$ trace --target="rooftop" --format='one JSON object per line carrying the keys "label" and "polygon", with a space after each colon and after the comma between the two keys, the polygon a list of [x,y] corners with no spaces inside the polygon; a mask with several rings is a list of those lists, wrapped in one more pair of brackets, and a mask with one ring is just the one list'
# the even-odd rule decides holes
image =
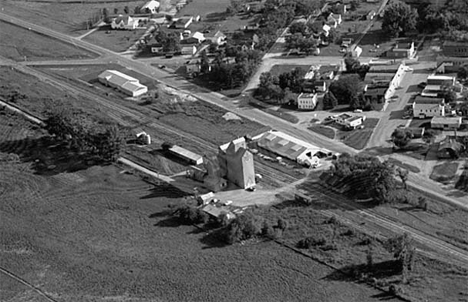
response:
{"label": "rooftop", "polygon": [[172,152],[182,156],[186,158],[191,160],[198,161],[202,156],[176,145],[175,145],[168,149]]}
{"label": "rooftop", "polygon": [[468,47],[468,42],[456,41],[446,40],[445,42],[444,40],[443,46],[463,46]]}
{"label": "rooftop", "polygon": [[443,123],[447,124],[454,123],[460,124],[462,121],[462,117],[450,117],[440,116],[436,116],[432,118],[431,123]]}
{"label": "rooftop", "polygon": [[316,93],[302,93],[297,97],[300,98],[314,98],[316,95]]}
{"label": "rooftop", "polygon": [[439,104],[444,103],[444,99],[442,98],[425,97],[421,96],[416,96],[415,100],[414,101],[415,104]]}
{"label": "rooftop", "polygon": [[401,64],[397,64],[393,65],[370,65],[369,73],[375,72],[382,73],[394,73],[400,68]]}

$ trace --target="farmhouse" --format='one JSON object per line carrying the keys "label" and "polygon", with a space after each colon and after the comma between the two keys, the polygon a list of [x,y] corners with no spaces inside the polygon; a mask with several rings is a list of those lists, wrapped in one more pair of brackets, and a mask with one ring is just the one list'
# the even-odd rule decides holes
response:
{"label": "farmhouse", "polygon": [[114,70],[107,70],[98,75],[98,80],[103,84],[117,89],[133,97],[137,97],[147,92],[149,88],[139,83],[139,80],[131,77],[118,71]]}
{"label": "farmhouse", "polygon": [[317,93],[301,93],[297,98],[297,103],[298,109],[303,110],[311,110],[315,108],[317,103]]}
{"label": "farmhouse", "polygon": [[321,152],[328,153],[328,151],[320,148],[278,131],[271,130],[256,137],[254,139],[259,147],[291,160],[295,161],[300,164],[307,164],[310,162],[315,162],[318,164],[316,153]]}
{"label": "farmhouse", "polygon": [[413,117],[424,118],[438,116],[445,116],[445,103],[443,98],[435,98],[419,96],[416,96],[415,100],[413,104]]}
{"label": "farmhouse", "polygon": [[151,0],[144,4],[141,8],[141,12],[146,13],[154,13],[158,12],[159,6],[160,8],[160,4],[159,2],[155,0]]}
{"label": "farmhouse", "polygon": [[218,161],[222,177],[226,177],[229,181],[242,188],[246,189],[255,187],[256,183],[255,178],[254,161],[252,153],[247,148],[245,138],[240,138],[219,147],[218,154]]}
{"label": "farmhouse", "polygon": [[122,16],[124,15],[119,15],[118,17],[111,21],[111,28],[114,29],[118,29],[133,30],[137,28],[138,26],[138,22],[130,16],[128,15]]}
{"label": "farmhouse", "polygon": [[203,157],[195,153],[176,145],[175,145],[168,149],[170,153],[192,164],[197,165],[202,164],[203,162]]}
{"label": "farmhouse", "polygon": [[459,129],[462,123],[462,117],[450,117],[440,116],[436,116],[432,118],[431,123],[431,128],[436,129],[451,130],[455,129]]}
{"label": "farmhouse", "polygon": [[216,45],[219,46],[226,44],[226,42],[227,36],[220,31],[219,30],[212,34],[207,34],[205,37],[206,39],[211,41],[211,43]]}
{"label": "farmhouse", "polygon": [[460,152],[462,152],[464,147],[462,144],[457,141],[455,137],[451,137],[447,136],[440,144],[438,149],[437,152],[437,157],[443,159],[455,159],[459,157]]}
{"label": "farmhouse", "polygon": [[398,43],[390,50],[386,52],[386,56],[390,58],[400,58],[409,59],[414,57],[415,53],[415,49],[414,42],[410,42],[402,43]]}

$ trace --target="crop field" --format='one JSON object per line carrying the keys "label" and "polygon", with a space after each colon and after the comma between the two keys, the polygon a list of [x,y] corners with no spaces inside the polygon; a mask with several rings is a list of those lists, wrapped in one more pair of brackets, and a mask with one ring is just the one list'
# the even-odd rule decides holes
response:
{"label": "crop field", "polygon": [[145,32],[145,29],[131,30],[115,30],[110,28],[110,26],[103,26],[84,38],[84,40],[113,51],[116,52],[123,52],[127,50],[137,42]]}
{"label": "crop field", "polygon": [[[29,163],[5,158],[6,154],[2,147],[0,167],[0,230],[1,234],[0,253],[2,269],[9,271],[59,301],[213,301],[372,301],[378,301],[378,292],[370,287],[350,282],[322,279],[332,273],[332,269],[271,242],[253,242],[245,245],[221,246],[217,243],[205,240],[204,234],[193,227],[184,225],[167,216],[168,204],[179,204],[185,198],[181,192],[165,184],[151,185],[128,173],[123,173],[117,166],[93,167],[75,172],[47,176],[35,174]],[[14,116],[3,114],[0,120],[0,142],[35,137],[42,134]],[[41,300],[36,292],[2,273],[0,279],[2,285],[1,294],[4,300]],[[14,154],[21,151],[22,146],[10,146],[7,153]]]}
{"label": "crop field", "polygon": [[13,25],[12,24],[0,21],[1,32],[0,35],[0,56],[2,56],[17,61],[63,60],[70,59],[87,59],[97,57],[94,53],[90,52],[78,47],[68,44],[62,42],[27,29]]}
{"label": "crop field", "polygon": [[132,12],[136,5],[142,6],[146,1],[115,1],[97,0],[89,1],[85,0],[81,1],[27,1],[3,0],[2,5],[4,12],[11,15],[35,24],[43,26],[61,32],[76,36],[86,33],[87,29],[84,23],[100,10],[104,8],[108,9],[111,14],[116,7],[119,12],[123,12],[125,6],[128,6]]}

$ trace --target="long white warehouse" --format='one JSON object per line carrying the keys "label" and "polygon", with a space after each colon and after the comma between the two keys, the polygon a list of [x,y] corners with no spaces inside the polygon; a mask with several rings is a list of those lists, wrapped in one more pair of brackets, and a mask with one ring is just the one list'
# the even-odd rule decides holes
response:
{"label": "long white warehouse", "polygon": [[139,83],[139,80],[115,70],[106,70],[99,75],[98,78],[100,82],[106,85],[117,89],[133,97],[137,97],[147,92],[149,90],[146,86]]}

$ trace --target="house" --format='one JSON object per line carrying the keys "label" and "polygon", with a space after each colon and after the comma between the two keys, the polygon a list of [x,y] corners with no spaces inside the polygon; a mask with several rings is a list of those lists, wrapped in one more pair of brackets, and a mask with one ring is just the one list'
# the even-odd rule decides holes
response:
{"label": "house", "polygon": [[303,110],[312,110],[316,107],[317,101],[317,93],[301,93],[297,98],[297,103],[298,109]]}
{"label": "house", "polygon": [[115,70],[107,70],[98,75],[98,80],[103,84],[115,88],[120,91],[128,95],[133,97],[137,97],[142,95],[148,91],[147,87],[139,83],[139,80],[134,78]]}
{"label": "house", "polygon": [[245,139],[243,137],[232,141],[219,147],[218,152],[218,161],[222,177],[226,177],[229,181],[242,188],[247,189],[255,187],[256,184],[255,179],[255,174],[253,154],[248,149]]}
{"label": "house", "polygon": [[431,128],[435,129],[450,130],[459,129],[462,123],[462,117],[452,117],[438,116],[434,116],[431,121]]}
{"label": "house", "polygon": [[243,30],[246,31],[254,31],[259,29],[260,28],[260,24],[257,22],[255,23],[249,24],[243,27]]}
{"label": "house", "polygon": [[454,76],[434,75],[429,75],[426,80],[427,84],[428,85],[447,86],[451,86],[455,85],[456,79],[456,77]]}
{"label": "house", "polygon": [[468,57],[468,42],[449,41],[445,41],[442,46],[442,51],[444,55],[444,56],[453,57]]}
{"label": "house", "polygon": [[197,49],[197,47],[193,45],[189,46],[182,46],[181,49],[181,54],[184,55],[194,55],[196,53]]}
{"label": "house", "polygon": [[329,31],[330,33],[331,27],[329,25],[325,24],[324,24],[322,28],[322,32],[325,37],[328,37],[329,35]]}
{"label": "house", "polygon": [[434,98],[430,97],[416,96],[413,105],[413,117],[424,118],[438,116],[445,116],[445,103],[443,98]]}
{"label": "house", "polygon": [[226,42],[227,36],[220,31],[219,30],[212,34],[208,34],[205,36],[206,40],[207,40],[211,41],[211,43],[216,45],[219,46],[226,44]]}
{"label": "house", "polygon": [[191,16],[185,16],[178,19],[172,23],[171,27],[177,29],[183,29],[188,28],[193,21],[193,17]]}
{"label": "house", "polygon": [[141,12],[145,13],[149,12],[150,13],[157,13],[159,9],[160,5],[160,3],[159,2],[155,0],[151,0],[144,4],[141,8]]}
{"label": "house", "polygon": [[197,74],[201,72],[201,66],[200,61],[192,60],[186,64],[185,65],[186,73],[189,74]]}
{"label": "house", "polygon": [[399,58],[410,59],[414,57],[416,51],[415,50],[414,42],[408,42],[404,43],[398,43],[390,50],[386,51],[386,56],[390,58]]}
{"label": "house", "polygon": [[410,131],[412,135],[412,138],[416,139],[421,138],[422,138],[425,132],[425,128],[423,127],[407,127],[409,128],[405,128]]}
{"label": "house", "polygon": [[308,162],[312,162],[315,165],[319,164],[315,158],[317,153],[321,152],[328,153],[329,151],[323,149],[298,139],[282,132],[271,130],[253,138],[259,148],[261,148],[298,163],[308,165]]}
{"label": "house", "polygon": [[346,54],[351,57],[353,58],[357,58],[360,57],[360,56],[362,52],[362,48],[358,46],[357,46],[353,49],[347,49]]}
{"label": "house", "polygon": [[335,14],[331,13],[328,17],[327,19],[327,23],[330,27],[335,28],[337,28],[342,22],[342,18],[341,14]]}
{"label": "house", "polygon": [[203,162],[203,157],[197,154],[179,146],[175,145],[172,146],[172,147],[168,149],[169,152],[175,156],[176,156],[192,164],[197,165],[202,164]]}
{"label": "house", "polygon": [[333,80],[339,72],[340,67],[338,66],[340,65],[332,64],[329,64],[325,65],[321,65],[319,66],[317,71],[319,79],[324,80]]}
{"label": "house", "polygon": [[344,47],[348,48],[352,43],[352,38],[343,38],[342,41],[341,46]]}
{"label": "house", "polygon": [[320,92],[323,93],[328,91],[328,86],[326,81],[324,80],[318,80],[313,82],[313,87],[316,92]]}
{"label": "house", "polygon": [[265,1],[257,1],[253,2],[249,2],[244,4],[244,11],[247,12],[257,13],[261,11],[264,7],[264,5]]}
{"label": "house", "polygon": [[347,128],[351,129],[355,129],[362,124],[365,119],[365,116],[354,116],[344,113],[335,117],[335,122]]}
{"label": "house", "polygon": [[201,194],[197,196],[197,201],[200,203],[198,204],[204,205],[209,204],[214,198],[215,200],[215,194],[212,192],[208,192],[210,193],[202,194]]}
{"label": "house", "polygon": [[138,26],[138,22],[130,16],[128,15],[119,15],[118,17],[112,20],[111,24],[111,28],[114,29],[118,29],[133,30],[137,28]]}
{"label": "house", "polygon": [[437,157],[441,159],[454,159],[458,158],[460,153],[464,150],[464,146],[453,137],[447,136],[444,140],[440,142],[437,152]]}
{"label": "house", "polygon": [[369,11],[366,15],[366,20],[370,20],[369,21],[374,19],[376,15],[376,11],[374,10]]}

